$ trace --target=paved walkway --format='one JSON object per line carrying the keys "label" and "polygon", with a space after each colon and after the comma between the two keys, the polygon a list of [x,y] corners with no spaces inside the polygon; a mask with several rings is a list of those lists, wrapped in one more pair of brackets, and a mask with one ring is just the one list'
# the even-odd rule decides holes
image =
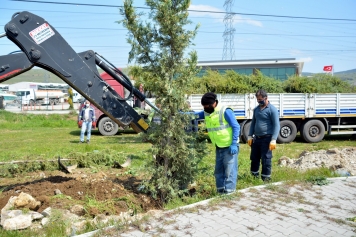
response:
{"label": "paved walkway", "polygon": [[[243,190],[231,195],[227,195],[193,204],[177,210],[163,212],[158,218],[151,217],[144,221],[137,221],[133,227],[123,233],[118,231],[114,228],[100,233],[96,233],[96,236],[122,236],[126,237],[147,236],[247,236],[259,237],[272,236],[298,236],[319,237],[356,236],[356,223],[346,218],[356,218],[356,176],[328,179],[330,183],[326,185],[288,184],[279,183],[260,186]],[[79,236],[92,236],[93,232]]]}

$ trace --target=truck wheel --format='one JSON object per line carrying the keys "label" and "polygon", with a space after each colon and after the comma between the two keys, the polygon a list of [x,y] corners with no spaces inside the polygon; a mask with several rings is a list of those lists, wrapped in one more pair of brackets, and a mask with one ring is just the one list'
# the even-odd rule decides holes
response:
{"label": "truck wheel", "polygon": [[289,143],[293,141],[296,137],[297,133],[297,129],[295,124],[292,121],[288,120],[284,120],[280,121],[280,130],[277,138],[277,142],[280,143]]}
{"label": "truck wheel", "polygon": [[324,125],[321,121],[317,120],[311,120],[302,125],[301,132],[301,133],[303,140],[309,143],[316,143],[321,141],[324,137],[325,133],[325,129]]}
{"label": "truck wheel", "polygon": [[104,117],[99,121],[98,128],[99,132],[104,136],[110,136],[114,135],[118,132],[119,128],[118,124],[117,124],[108,117]]}
{"label": "truck wheel", "polygon": [[241,140],[246,143],[247,143],[248,139],[248,134],[250,129],[251,123],[251,121],[249,121],[245,123],[242,129]]}
{"label": "truck wheel", "polygon": [[30,100],[29,102],[29,106],[34,106],[35,104],[34,100]]}

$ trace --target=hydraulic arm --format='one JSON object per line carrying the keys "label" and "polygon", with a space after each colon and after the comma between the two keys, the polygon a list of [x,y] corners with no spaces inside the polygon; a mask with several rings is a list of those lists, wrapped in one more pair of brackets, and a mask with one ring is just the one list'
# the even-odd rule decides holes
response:
{"label": "hydraulic arm", "polygon": [[26,11],[13,14],[11,21],[5,25],[5,34],[0,34],[0,37],[6,37],[13,42],[21,49],[23,53],[0,56],[0,83],[31,69],[32,67],[36,66],[49,71],[56,75],[81,94],[94,105],[118,124],[124,126],[130,125],[136,132],[147,131],[148,125],[136,111],[109,85],[101,78],[96,66],[101,68],[115,79],[138,98],[145,102],[158,111],[156,107],[149,102],[141,92],[132,86],[127,76],[118,69],[114,69],[104,62],[94,51],[90,50],[77,54],[56,30],[56,29],[42,18],[29,12]]}

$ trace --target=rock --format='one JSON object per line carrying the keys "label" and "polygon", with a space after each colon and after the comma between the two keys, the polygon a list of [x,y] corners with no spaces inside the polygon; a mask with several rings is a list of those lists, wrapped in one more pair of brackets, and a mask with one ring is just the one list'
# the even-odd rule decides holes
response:
{"label": "rock", "polygon": [[41,222],[42,226],[44,226],[49,223],[50,218],[46,217],[42,219]]}
{"label": "rock", "polygon": [[77,168],[77,164],[69,166],[67,166],[67,169],[69,173],[73,173],[73,170]]}
{"label": "rock", "polygon": [[[2,226],[6,230],[16,230],[25,229],[31,226],[32,222],[32,218],[30,214],[29,216],[28,214],[26,215],[22,215],[16,216],[12,218],[5,219]],[[22,214],[22,211],[21,212]]]}
{"label": "rock", "polygon": [[46,208],[45,210],[43,210],[41,214],[46,217],[49,217],[51,215],[51,211],[52,211],[51,207]]}
{"label": "rock", "polygon": [[1,222],[0,222],[3,227],[5,222],[5,221],[12,218],[22,215],[24,213],[20,210],[4,210],[4,207],[1,212]]}
{"label": "rock", "polygon": [[55,195],[59,195],[63,193],[58,189],[55,189],[54,192]]}
{"label": "rock", "polygon": [[4,211],[6,211],[14,208],[14,203],[17,198],[17,196],[11,196],[8,201],[6,205],[5,205],[1,211],[1,215],[3,212]]}
{"label": "rock", "polygon": [[37,212],[31,211],[29,213],[31,216],[33,221],[34,220],[38,220],[43,218],[45,216],[42,214]]}
{"label": "rock", "polygon": [[81,216],[85,215],[85,210],[83,206],[81,205],[74,205],[70,210],[70,212],[79,216]]}
{"label": "rock", "polygon": [[109,220],[109,217],[103,214],[99,214],[92,220],[93,224],[98,225],[106,224]]}
{"label": "rock", "polygon": [[67,210],[61,210],[61,211],[63,215],[63,219],[70,222],[78,221],[81,218],[78,215],[74,214]]}
{"label": "rock", "polygon": [[86,228],[87,221],[85,220],[79,220],[81,221],[74,222],[72,225],[72,231],[74,228],[75,232],[84,230],[85,226]]}
{"label": "rock", "polygon": [[35,200],[32,196],[26,193],[22,192],[17,198],[14,203],[14,206],[16,209],[27,208],[31,210],[38,210],[41,204],[40,202]]}
{"label": "rock", "polygon": [[327,149],[327,153],[334,154],[336,154],[340,152],[337,148],[333,148],[328,150]]}
{"label": "rock", "polygon": [[289,158],[285,156],[282,156],[278,161],[278,165],[282,166],[286,166],[290,164],[291,162],[292,164],[292,160]]}

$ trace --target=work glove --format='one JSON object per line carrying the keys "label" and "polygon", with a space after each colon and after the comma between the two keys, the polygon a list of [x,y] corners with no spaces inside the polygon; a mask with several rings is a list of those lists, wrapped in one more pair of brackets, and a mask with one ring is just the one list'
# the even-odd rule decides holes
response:
{"label": "work glove", "polygon": [[92,128],[96,128],[96,122],[94,120],[92,123]]}
{"label": "work glove", "polygon": [[250,147],[252,146],[253,140],[252,136],[248,136],[248,141],[247,142]]}
{"label": "work glove", "polygon": [[230,154],[232,155],[237,154],[237,145],[236,144],[232,144],[231,146],[230,144]]}
{"label": "work glove", "polygon": [[78,128],[81,128],[82,126],[83,121],[81,120],[79,121],[78,122]]}
{"label": "work glove", "polygon": [[271,140],[270,144],[269,145],[269,150],[274,151],[272,150],[276,149],[276,140]]}

